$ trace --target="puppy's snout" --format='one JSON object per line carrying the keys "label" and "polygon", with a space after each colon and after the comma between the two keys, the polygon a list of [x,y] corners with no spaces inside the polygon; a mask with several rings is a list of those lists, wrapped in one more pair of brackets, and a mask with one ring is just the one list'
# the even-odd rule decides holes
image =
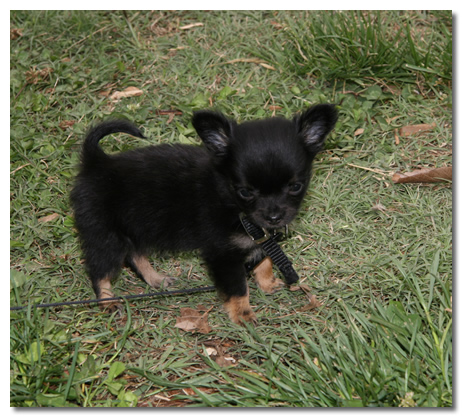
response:
{"label": "puppy's snout", "polygon": [[264,216],[265,221],[270,225],[272,226],[276,226],[280,224],[280,223],[283,218],[283,214],[279,212],[277,213],[269,213],[265,215]]}

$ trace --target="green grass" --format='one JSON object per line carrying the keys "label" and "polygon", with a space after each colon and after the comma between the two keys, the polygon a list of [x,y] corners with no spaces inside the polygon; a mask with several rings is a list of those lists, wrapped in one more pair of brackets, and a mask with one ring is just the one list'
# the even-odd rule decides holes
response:
{"label": "green grass", "polygon": [[[14,11],[10,15],[11,29],[20,29],[21,36],[11,40],[10,237],[10,302],[12,306],[89,299],[94,297],[84,270],[68,199],[83,133],[90,124],[113,115],[130,118],[144,129],[147,141],[119,135],[105,140],[105,150],[117,152],[152,143],[171,142],[198,143],[189,120],[193,110],[213,106],[240,120],[278,115],[289,116],[317,102],[338,103],[340,118],[324,152],[318,156],[309,193],[284,248],[303,279],[323,306],[307,311],[308,296],[301,290],[264,295],[250,279],[250,299],[260,321],[257,327],[231,325],[214,292],[139,300],[126,304],[124,317],[108,316],[93,306],[18,311],[10,314],[10,404],[17,407],[42,406],[279,406],[296,407],[407,406],[448,407],[452,405],[452,186],[446,183],[394,185],[389,178],[393,172],[448,165],[452,162],[452,20],[451,12],[129,12],[126,17],[122,12]],[[194,253],[155,259],[157,270],[178,278],[178,289],[209,285],[204,266]],[[174,326],[181,307],[210,307],[209,322],[213,331],[207,334],[186,333]],[[118,295],[151,291],[126,269],[114,286]],[[395,138],[400,126],[436,123],[435,129],[418,136]],[[101,93],[119,91],[129,86],[140,88],[145,94],[112,103]],[[207,347],[220,351],[228,366],[208,356]],[[155,110],[182,110],[171,122]],[[204,25],[180,29],[195,22]]]}

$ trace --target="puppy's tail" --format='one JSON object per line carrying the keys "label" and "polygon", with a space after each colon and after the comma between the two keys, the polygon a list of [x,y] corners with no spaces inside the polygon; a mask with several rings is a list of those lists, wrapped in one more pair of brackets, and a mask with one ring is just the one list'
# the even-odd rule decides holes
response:
{"label": "puppy's tail", "polygon": [[91,128],[87,134],[82,150],[82,163],[87,164],[96,163],[108,158],[108,155],[103,151],[99,145],[99,141],[104,137],[110,134],[119,133],[125,133],[140,138],[145,138],[137,127],[130,122],[125,120],[110,120],[101,123]]}

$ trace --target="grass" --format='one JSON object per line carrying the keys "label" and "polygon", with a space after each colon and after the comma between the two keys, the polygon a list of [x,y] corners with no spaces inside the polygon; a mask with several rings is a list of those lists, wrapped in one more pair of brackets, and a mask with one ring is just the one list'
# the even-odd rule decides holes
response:
{"label": "grass", "polygon": [[[16,306],[94,298],[84,271],[68,198],[83,133],[91,123],[114,115],[129,118],[141,126],[148,140],[119,136],[106,139],[104,148],[114,153],[150,143],[175,142],[198,143],[189,119],[193,110],[213,106],[240,120],[277,115],[288,116],[317,102],[338,102],[340,118],[325,151],[318,156],[311,188],[284,248],[303,280],[323,305],[314,310],[307,309],[308,299],[303,290],[264,295],[250,279],[251,300],[260,322],[257,327],[231,325],[214,292],[126,302],[124,316],[108,316],[92,306],[10,312],[10,405],[15,407],[46,406],[184,406],[385,407],[389,406],[448,407],[452,405],[452,194],[451,183],[394,185],[389,178],[393,172],[448,165],[452,162],[452,17],[450,12],[127,12],[13,11],[10,15],[12,33],[10,75],[11,119],[10,158],[10,304]],[[157,269],[179,278],[178,289],[209,285],[203,263],[193,254],[180,254],[155,260]],[[182,307],[209,309],[210,334],[188,333],[174,326]],[[125,269],[115,286],[116,294],[131,294],[150,290]],[[436,128],[418,136],[400,137],[400,126],[435,122]],[[132,85],[144,91],[142,95],[111,103],[107,95]],[[157,110],[181,110],[172,120]]]}

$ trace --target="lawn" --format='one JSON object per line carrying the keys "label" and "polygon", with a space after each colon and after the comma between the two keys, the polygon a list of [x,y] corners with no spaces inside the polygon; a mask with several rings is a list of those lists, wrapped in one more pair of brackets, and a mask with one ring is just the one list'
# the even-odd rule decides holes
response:
{"label": "lawn", "polygon": [[[452,407],[452,185],[449,181],[432,184],[393,184],[393,173],[452,165],[452,12],[229,12],[11,11],[10,18],[10,305],[29,307],[10,313],[10,405],[16,407],[56,406],[99,407],[103,406],[172,407],[195,406],[295,407]],[[116,152],[156,143],[199,143],[190,122],[193,110],[214,107],[241,121],[276,115],[288,117],[320,101],[338,104],[339,120],[324,150],[316,159],[311,186],[301,210],[282,246],[302,278],[300,284],[271,295],[261,292],[250,277],[250,300],[260,323],[241,327],[231,323],[214,291],[126,300],[123,315],[102,313],[95,304],[35,309],[34,304],[94,299],[85,271],[68,199],[79,158],[79,146],[89,125],[113,116],[128,118],[140,126],[147,140],[117,134],[104,140],[105,151]],[[178,278],[175,289],[201,288],[210,284],[204,265],[195,253],[154,258],[158,271]],[[153,291],[125,268],[114,286],[119,296]],[[191,314],[199,314],[209,325],[189,332],[175,325]],[[407,136],[405,127],[426,124],[425,130]],[[310,301],[314,294],[319,304],[315,309]]]}

